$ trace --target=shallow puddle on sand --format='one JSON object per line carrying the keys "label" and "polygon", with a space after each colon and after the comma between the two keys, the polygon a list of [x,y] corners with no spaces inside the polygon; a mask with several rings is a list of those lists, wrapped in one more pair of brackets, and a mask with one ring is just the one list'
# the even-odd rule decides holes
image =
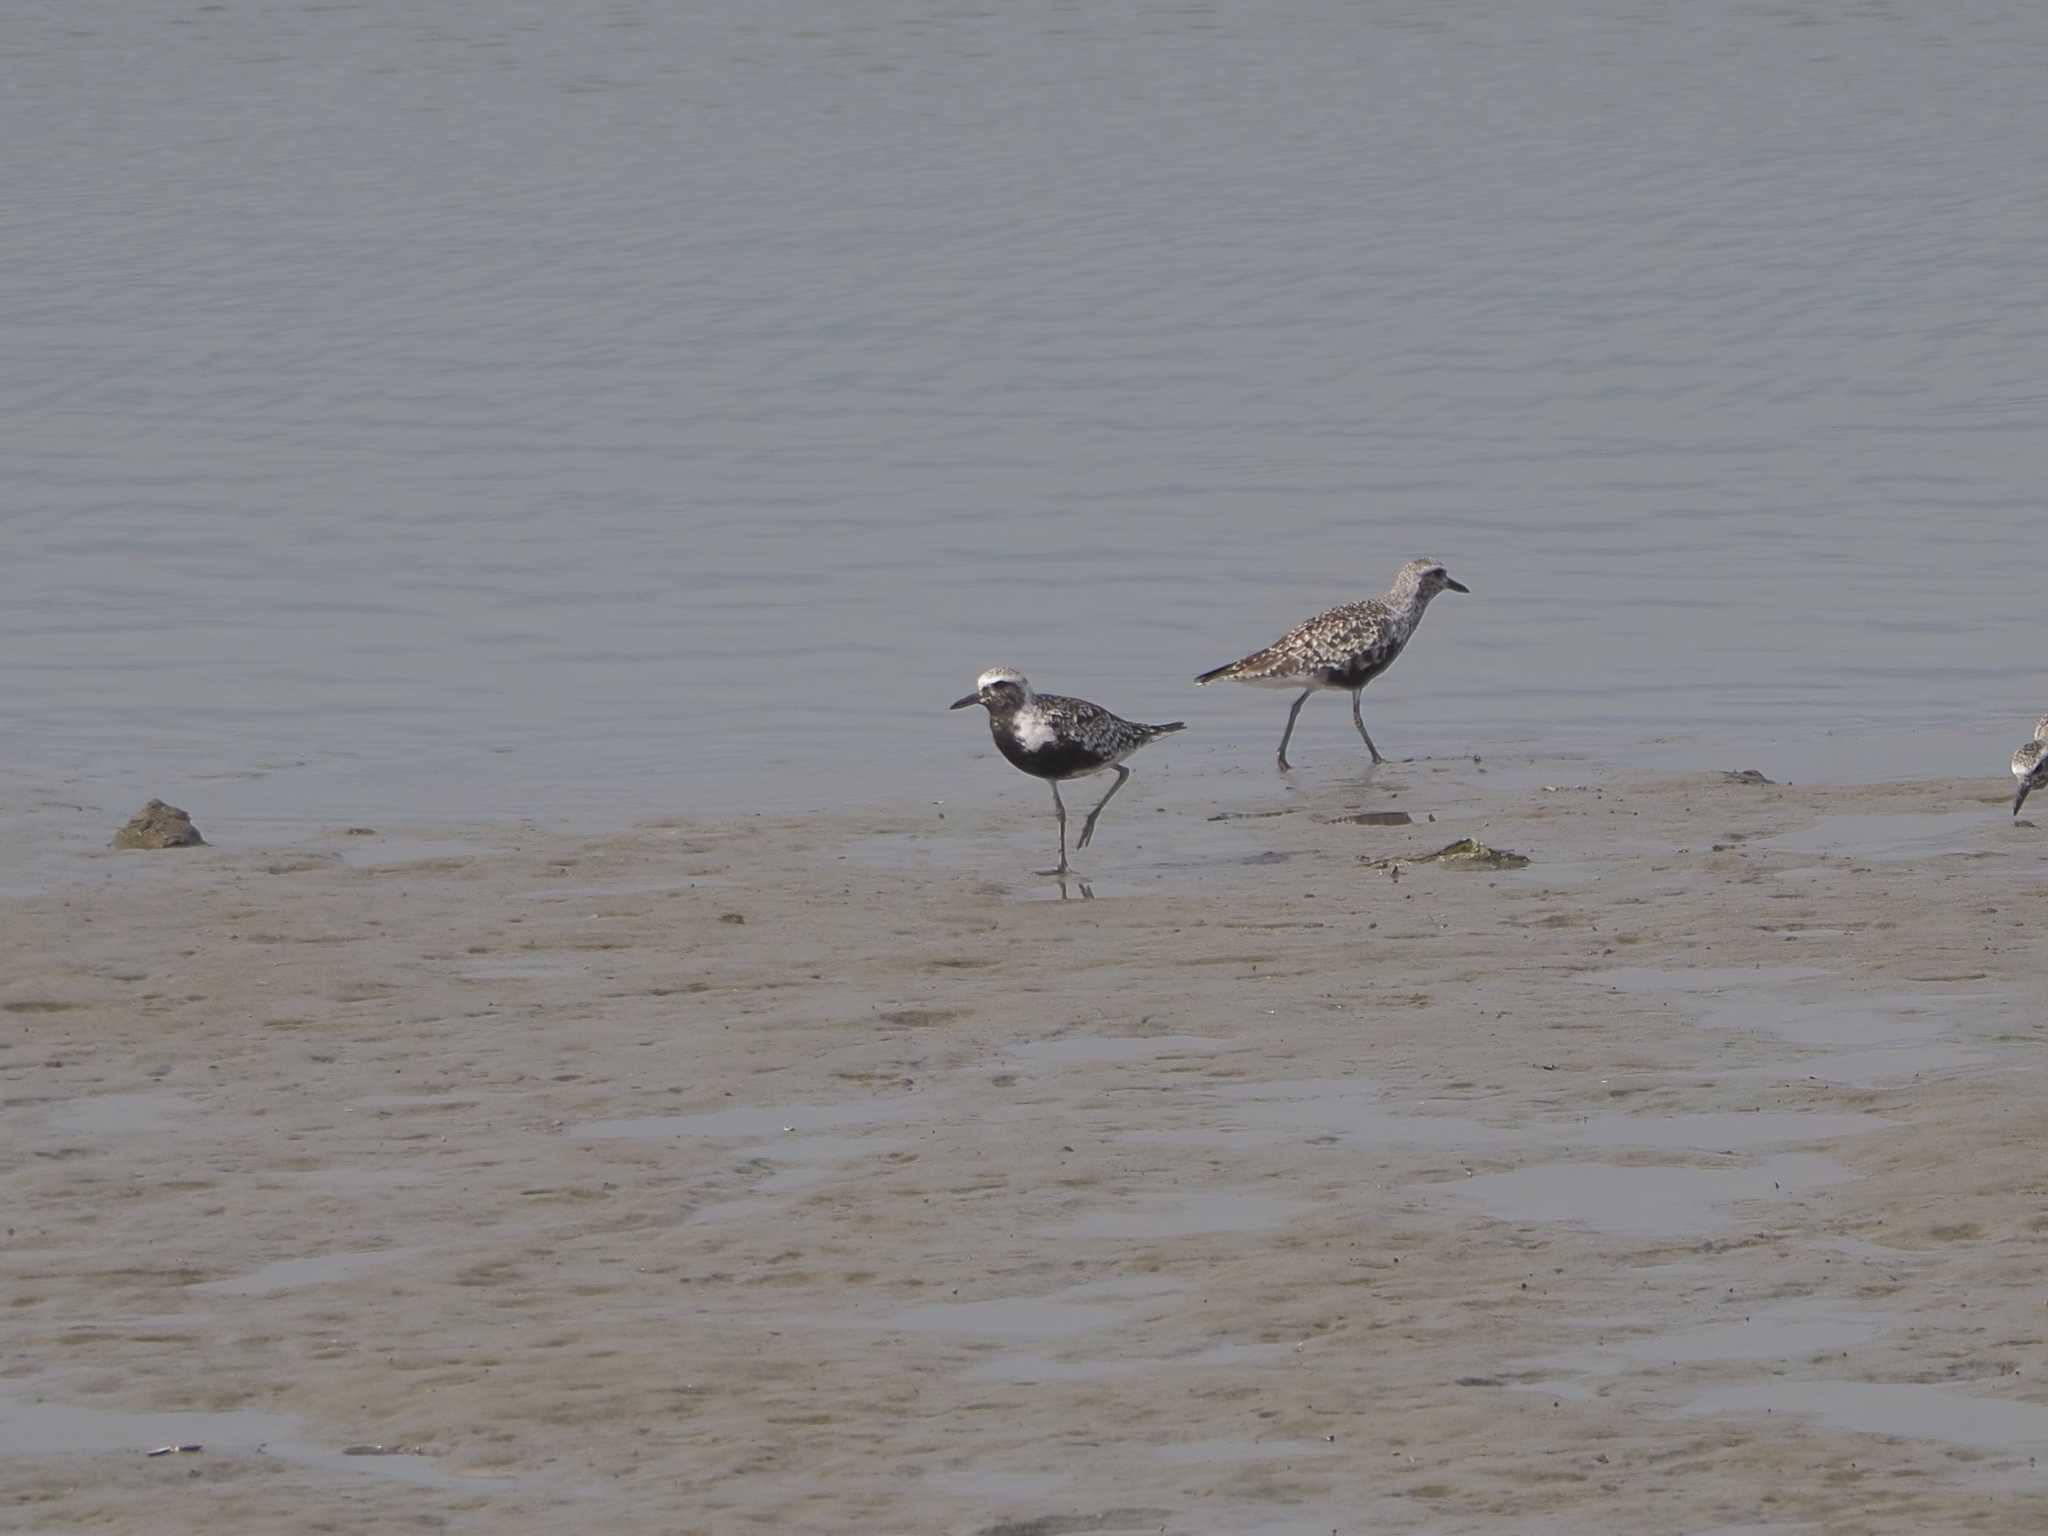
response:
{"label": "shallow puddle on sand", "polygon": [[1129,1133],[1117,1139],[1134,1144],[1189,1145],[1269,1144],[1324,1138],[1359,1146],[1400,1144],[1445,1148],[1482,1148],[1505,1144],[1510,1133],[1468,1118],[1402,1112],[1384,1102],[1380,1085],[1367,1078],[1332,1078],[1237,1084],[1204,1093],[1196,1102],[1202,1106],[1204,1124],[1157,1131]]}
{"label": "shallow puddle on sand", "polygon": [[1366,1078],[1297,1080],[1232,1086],[1216,1093],[1223,1105],[1218,1117],[1227,1128],[1289,1131],[1305,1137],[1331,1136],[1353,1144],[1407,1143],[1434,1146],[1482,1147],[1505,1139],[1508,1133],[1469,1118],[1403,1111],[1385,1102],[1380,1085]]}
{"label": "shallow puddle on sand", "polygon": [[1816,1249],[1839,1253],[1849,1257],[1880,1264],[1893,1265],[1909,1262],[1946,1261],[1948,1256],[1940,1249],[1916,1250],[1891,1247],[1851,1237],[1816,1239],[1809,1245]]}
{"label": "shallow puddle on sand", "polygon": [[1793,1044],[1813,1048],[1836,1046],[1859,1049],[1883,1045],[1924,1043],[1948,1035],[1966,1010],[1981,1020],[1990,1006],[2007,1000],[1997,992],[1975,991],[1966,993],[1799,999],[1730,1000],[1710,1009],[1700,1021],[1706,1028],[1764,1030]]}
{"label": "shallow puddle on sand", "polygon": [[[1400,1501],[1384,1496],[1377,1500],[1379,1524],[1363,1518],[1359,1504],[1317,1501],[1253,1504],[1217,1504],[1183,1516],[1185,1522],[1164,1527],[1176,1536],[1328,1536],[1347,1527],[1354,1532],[1402,1531],[1405,1536],[1431,1536],[1408,1526],[1406,1517],[1411,1514],[1413,1501]],[[1534,1529],[1524,1519],[1501,1531],[1501,1536],[1552,1536]],[[1149,1536],[1161,1527],[1155,1524],[1150,1531],[1141,1526],[1133,1528],[1132,1536]],[[1473,1536],[1474,1527],[1460,1524],[1454,1536]],[[1583,1536],[1583,1530],[1559,1531],[1555,1536]],[[1325,1445],[1326,1452],[1339,1447]]]}
{"label": "shallow puddle on sand", "polygon": [[1521,1368],[1557,1370],[1577,1375],[1598,1376],[1621,1374],[1637,1368],[1717,1362],[1795,1360],[1849,1349],[1880,1337],[1895,1326],[1894,1320],[1879,1312],[1858,1310],[1838,1297],[1809,1297],[1755,1307],[1737,1315],[1653,1333],[1622,1335],[1608,1323],[1599,1326],[1610,1335],[1586,1347],[1523,1363]]}
{"label": "shallow puddle on sand", "polygon": [[427,1109],[473,1105],[479,1101],[480,1095],[462,1093],[416,1094],[396,1093],[364,1097],[350,1101],[346,1107],[353,1110],[391,1111],[411,1109]]}
{"label": "shallow puddle on sand", "polygon": [[1061,1360],[1038,1354],[1010,1353],[985,1359],[963,1373],[967,1380],[1021,1384],[1100,1381],[1188,1368],[1211,1368],[1291,1363],[1300,1358],[1295,1344],[1279,1343],[1227,1343],[1180,1355],[1140,1359],[1091,1359]]}
{"label": "shallow puddle on sand", "polygon": [[339,837],[334,843],[345,866],[361,869],[394,869],[414,863],[461,861],[465,863],[500,854],[505,851],[501,846],[455,839],[394,833],[381,833],[367,837]]}
{"label": "shallow puddle on sand", "polygon": [[1028,1502],[1057,1492],[1072,1480],[1068,1474],[1057,1472],[1002,1471],[965,1468],[932,1473],[925,1480],[935,1492],[997,1504]]}
{"label": "shallow puddle on sand", "polygon": [[964,1379],[979,1382],[1023,1385],[1098,1382],[1134,1376],[1154,1368],[1159,1362],[1145,1361],[1079,1360],[1063,1361],[1040,1355],[1006,1354],[979,1362],[962,1374]]}
{"label": "shallow puddle on sand", "polygon": [[321,1169],[280,1171],[271,1177],[295,1181],[340,1193],[364,1193],[376,1190],[414,1186],[431,1182],[433,1175],[423,1170],[404,1168],[369,1168],[341,1166]]}
{"label": "shallow puddle on sand", "polygon": [[232,1296],[259,1296],[311,1286],[346,1280],[414,1258],[421,1250],[408,1248],[334,1253],[278,1261],[240,1276],[192,1285],[189,1289],[197,1294]]}
{"label": "shallow puddle on sand", "polygon": [[759,1162],[791,1165],[746,1181],[746,1194],[697,1207],[687,1219],[694,1223],[726,1223],[770,1216],[782,1207],[782,1198],[831,1182],[837,1171],[835,1165],[895,1153],[910,1145],[898,1137],[799,1133],[814,1126],[843,1126],[856,1133],[864,1125],[917,1117],[898,1108],[924,1110],[925,1104],[900,1095],[897,1099],[841,1105],[736,1108],[704,1114],[589,1123],[571,1128],[568,1134],[583,1139],[671,1140],[691,1136],[742,1141],[744,1155]]}
{"label": "shallow puddle on sand", "polygon": [[1145,1197],[1122,1209],[1090,1212],[1058,1228],[1062,1235],[1077,1238],[1111,1238],[1135,1241],[1161,1240],[1210,1233],[1260,1230],[1281,1225],[1314,1207],[1310,1202],[1245,1191],[1189,1191]]}
{"label": "shallow puddle on sand", "polygon": [[1569,1140],[1588,1147],[1638,1147],[1709,1152],[1726,1152],[1822,1141],[1885,1129],[1894,1123],[1875,1115],[1837,1112],[1759,1111],[1662,1115],[1604,1114],[1565,1124]]}
{"label": "shallow puddle on sand", "polygon": [[792,1164],[751,1183],[746,1196],[702,1206],[688,1215],[691,1222],[719,1223],[765,1216],[781,1208],[777,1197],[798,1193],[830,1182],[838,1172],[834,1164],[864,1157],[880,1156],[902,1150],[907,1144],[899,1140],[818,1136],[784,1139],[750,1148],[754,1155],[768,1161]]}
{"label": "shallow puddle on sand", "polygon": [[484,957],[456,967],[454,973],[459,979],[474,981],[537,980],[570,978],[582,976],[592,962],[565,959],[548,955],[512,955],[495,959]]}
{"label": "shallow puddle on sand", "polygon": [[903,1141],[849,1136],[815,1135],[782,1137],[752,1149],[755,1155],[777,1162],[807,1165],[772,1175],[757,1188],[798,1188],[797,1178],[818,1176],[819,1171],[811,1166],[894,1152],[906,1145]]}
{"label": "shallow puddle on sand", "polygon": [[1027,1343],[1076,1336],[1128,1321],[1145,1303],[1180,1293],[1181,1287],[1170,1280],[1115,1279],[1078,1285],[1041,1296],[922,1303],[874,1316],[847,1315],[814,1320],[836,1325],[924,1334],[956,1334],[998,1341]]}
{"label": "shallow puddle on sand", "polygon": [[[839,854],[851,863],[901,875],[981,875],[985,892],[1016,902],[1073,902],[1165,892],[1173,888],[1161,874],[1171,866],[1147,863],[1144,850],[1127,839],[1114,859],[1090,859],[1087,870],[1070,870],[1064,878],[1041,872],[1054,862],[1056,850],[1054,817],[1048,807],[1042,830],[1028,819],[1004,828],[988,827],[972,832],[941,821],[928,828],[852,837],[839,846]],[[1115,831],[1113,809],[1100,828],[1105,843]]]}
{"label": "shallow puddle on sand", "polygon": [[1837,1431],[1952,1443],[1990,1452],[2048,1453],[2048,1406],[1976,1396],[1948,1386],[1844,1380],[1779,1380],[1714,1387],[1693,1397],[1679,1411],[1696,1415],[1779,1415],[1814,1420]]}
{"label": "shallow puddle on sand", "polygon": [[1686,1235],[1721,1226],[1735,1218],[1729,1208],[1742,1202],[1783,1200],[1852,1179],[1851,1171],[1823,1156],[1794,1153],[1726,1167],[1666,1166],[1620,1166],[1596,1163],[1553,1163],[1482,1175],[1460,1182],[1413,1187],[1494,1219],[1514,1223],[1572,1222],[1597,1231],[1642,1237]]}
{"label": "shallow puddle on sand", "polygon": [[1997,1058],[1991,1052],[1967,1050],[1947,1043],[1887,1045],[1860,1051],[1836,1052],[1793,1063],[1788,1071],[1769,1074],[1775,1078],[1802,1076],[1821,1082],[1859,1088],[1900,1083],[1926,1076],[1935,1076],[1979,1070]]}
{"label": "shallow puddle on sand", "polygon": [[1800,1077],[1858,1087],[1973,1067],[1991,1058],[1949,1038],[1964,1028],[1986,1032],[2017,1031],[2028,1027],[2025,1003],[2009,993],[1981,988],[1947,993],[1829,995],[1810,985],[1833,974],[1813,967],[1781,967],[1720,967],[1668,970],[1634,966],[1586,974],[1585,981],[1631,995],[1699,999],[1705,1004],[1696,1018],[1702,1028],[1768,1034],[1817,1055],[1787,1060],[1782,1067],[1741,1068],[1741,1073],[1777,1079]]}
{"label": "shallow puddle on sand", "polygon": [[145,1412],[78,1407],[27,1395],[22,1383],[11,1383],[0,1395],[0,1459],[121,1453],[141,1455],[164,1445],[200,1445],[203,1451],[165,1457],[164,1461],[196,1466],[206,1458],[272,1457],[296,1466],[351,1476],[366,1476],[437,1487],[485,1490],[518,1487],[517,1479],[452,1473],[438,1458],[420,1455],[351,1455],[307,1441],[294,1417],[248,1410],[225,1412]]}
{"label": "shallow puddle on sand", "polygon": [[1808,827],[1755,842],[1752,847],[1771,851],[1890,861],[1996,850],[2010,829],[1988,808],[1958,812],[1846,813],[1823,816]]}
{"label": "shallow puddle on sand", "polygon": [[1785,984],[1822,978],[1833,974],[1823,967],[1789,966],[1729,966],[1668,969],[1642,966],[1619,967],[1585,973],[1580,979],[1588,983],[1632,995],[1717,995],[1731,988]]}
{"label": "shallow puddle on sand", "polygon": [[578,885],[539,883],[531,889],[516,893],[513,899],[532,902],[605,900],[611,898],[674,894],[706,883],[690,878],[632,880]]}
{"label": "shallow puddle on sand", "polygon": [[1336,1455],[1341,1448],[1333,1442],[1320,1440],[1280,1439],[1262,1441],[1218,1439],[1158,1447],[1154,1452],[1155,1458],[1172,1463],[1249,1462],[1298,1459],[1308,1457]]}
{"label": "shallow puddle on sand", "polygon": [[1362,1078],[1298,1080],[1233,1086],[1212,1092],[1211,1125],[1124,1134],[1116,1139],[1131,1144],[1166,1145],[1276,1144],[1298,1139],[1330,1139],[1357,1146],[1404,1145],[1480,1156],[1516,1146],[1642,1147],[1715,1152],[1816,1142],[1885,1128],[1891,1122],[1874,1115],[1815,1112],[1730,1112],[1660,1115],[1613,1112],[1507,1128],[1457,1116],[1397,1112],[1383,1101],[1377,1083]]}
{"label": "shallow puddle on sand", "polygon": [[1124,1315],[1123,1309],[1107,1304],[1094,1304],[1049,1298],[1002,1298],[979,1301],[924,1304],[904,1309],[888,1317],[880,1326],[911,1333],[955,1333],[1000,1340],[1033,1340],[1078,1335],[1116,1324]]}
{"label": "shallow puddle on sand", "polygon": [[1297,1344],[1284,1341],[1237,1343],[1227,1342],[1209,1346],[1187,1354],[1166,1357],[1160,1364],[1179,1366],[1221,1366],[1258,1365],[1295,1361],[1299,1356],[1300,1350]]}
{"label": "shallow puddle on sand", "polygon": [[1081,1065],[1113,1065],[1148,1061],[1167,1056],[1212,1054],[1233,1049],[1230,1042],[1207,1037],[1178,1035],[1107,1037],[1074,1035],[1008,1047],[1005,1056],[1019,1063],[1055,1067]]}
{"label": "shallow puddle on sand", "polygon": [[51,1109],[48,1123],[53,1130],[82,1135],[108,1135],[166,1131],[209,1122],[193,1120],[199,1106],[172,1092],[148,1092],[91,1096],[77,1099]]}
{"label": "shallow puddle on sand", "polygon": [[682,1115],[650,1116],[584,1122],[567,1128],[564,1134],[578,1140],[628,1139],[659,1140],[680,1137],[739,1139],[778,1138],[795,1133],[910,1122],[924,1117],[931,1108],[927,1102],[911,1095],[828,1104],[804,1104],[780,1106],[748,1106]]}

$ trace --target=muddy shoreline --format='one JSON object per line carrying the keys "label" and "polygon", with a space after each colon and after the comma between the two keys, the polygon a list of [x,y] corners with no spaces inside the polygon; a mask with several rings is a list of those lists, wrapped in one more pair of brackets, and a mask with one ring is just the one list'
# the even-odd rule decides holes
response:
{"label": "muddy shoreline", "polygon": [[[1991,779],[1828,790],[1697,776],[1565,783],[1566,767],[1501,773],[1459,760],[1274,791],[1274,815],[1132,785],[1085,859],[1092,901],[1031,876],[1051,827],[1032,796],[890,814],[658,824],[595,840],[511,828],[438,828],[430,855],[340,829],[282,848],[221,845],[94,860],[89,881],[0,906],[0,1154],[7,1168],[0,1502],[21,1529],[155,1532],[343,1526],[349,1530],[1443,1532],[2040,1530],[2048,1521],[2048,1335],[2039,1316],[2048,1214],[2037,1172],[2048,846]],[[1466,837],[1528,856],[1526,869],[1399,863]]]}

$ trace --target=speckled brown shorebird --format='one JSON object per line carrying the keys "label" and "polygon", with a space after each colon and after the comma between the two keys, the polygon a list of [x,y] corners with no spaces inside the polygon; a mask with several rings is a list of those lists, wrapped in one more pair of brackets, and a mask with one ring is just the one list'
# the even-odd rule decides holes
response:
{"label": "speckled brown shorebird", "polygon": [[1291,708],[1276,758],[1282,771],[1292,767],[1285,754],[1300,710],[1311,694],[1321,689],[1350,691],[1354,723],[1375,764],[1385,761],[1361,720],[1360,697],[1365,686],[1389,667],[1406,648],[1433,597],[1444,590],[1468,594],[1469,588],[1451,578],[1441,563],[1431,559],[1416,559],[1403,566],[1386,596],[1333,607],[1301,624],[1266,648],[1195,678],[1198,684],[1232,680],[1263,687],[1302,688]]}

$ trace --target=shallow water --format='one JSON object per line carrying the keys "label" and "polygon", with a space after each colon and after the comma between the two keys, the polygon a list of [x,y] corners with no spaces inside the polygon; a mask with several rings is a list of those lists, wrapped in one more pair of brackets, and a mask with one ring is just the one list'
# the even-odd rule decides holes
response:
{"label": "shallow water", "polygon": [[[2048,1453],[2048,1406],[1973,1395],[1964,1384],[1953,1388],[1926,1384],[1845,1380],[1783,1380],[1732,1385],[1707,1390],[1688,1404],[1685,1411],[1711,1414],[1784,1415],[1815,1419],[1832,1429],[1857,1433],[1949,1441],[1984,1451]],[[2040,1474],[2033,1485],[2048,1481],[2048,1474]]]}
{"label": "shallow water", "polygon": [[1251,1462],[1284,1459],[1288,1460],[1343,1453],[1337,1445],[1330,1441],[1275,1438],[1271,1440],[1211,1440],[1158,1447],[1154,1453],[1159,1459],[1171,1462],[1207,1463],[1216,1462]]}
{"label": "shallow water", "polygon": [[1838,1353],[1882,1336],[1895,1324],[1881,1313],[1857,1309],[1836,1297],[1796,1299],[1753,1307],[1732,1317],[1645,1334],[1619,1336],[1613,1319],[1599,1325],[1607,1336],[1583,1349],[1528,1364],[1592,1376],[1624,1372],[1637,1368],[1724,1361],[1766,1361],[1807,1359],[1823,1353]]}
{"label": "shallow water", "polygon": [[1895,1083],[1921,1076],[1969,1070],[1989,1059],[1977,1043],[2026,1027],[2032,1015],[2027,999],[1995,988],[1937,993],[1895,993],[1885,997],[1843,996],[1826,984],[1830,974],[1824,967],[1754,967],[1669,968],[1627,967],[1587,973],[1587,981],[1656,1002],[1677,999],[1704,1028],[1762,1034],[1783,1040],[1810,1053],[1793,1063],[1739,1069],[1743,1074],[1777,1081],[1793,1075],[1859,1087]]}
{"label": "shallow water", "polygon": [[[1189,682],[1323,604],[1379,590],[1400,560],[1429,549],[1474,588],[1431,612],[1415,652],[1370,691],[1368,723],[1394,756],[1496,748],[1839,779],[1975,771],[1992,778],[2033,714],[2034,538],[2047,459],[2037,254],[2048,242],[2036,147],[2048,133],[2048,12],[2029,6],[1719,8],[1560,0],[1519,7],[947,7],[914,0],[714,8],[433,0],[256,10],[23,0],[0,25],[15,84],[0,105],[10,156],[0,439],[10,471],[0,575],[0,829],[44,858],[99,846],[145,795],[167,795],[211,831],[245,818],[542,817],[558,822],[1020,793],[974,718],[943,709],[990,662],[1190,731],[1140,760],[1162,777],[1265,769],[1285,700]],[[1318,773],[1356,752],[1340,701],[1305,710],[1297,756]]]}
{"label": "shallow water", "polygon": [[[565,1133],[573,1139],[616,1139],[659,1140],[682,1136],[744,1139],[775,1138],[801,1133],[903,1123],[920,1118],[930,1109],[928,1103],[907,1095],[893,1098],[857,1100],[838,1104],[806,1104],[765,1107],[739,1106],[724,1110],[665,1116],[648,1116],[587,1122],[569,1126]],[[800,1147],[814,1138],[792,1144]]]}
{"label": "shallow water", "polygon": [[307,1439],[292,1416],[251,1411],[214,1412],[130,1411],[79,1407],[25,1395],[0,1395],[0,1456],[17,1458],[68,1457],[110,1452],[145,1454],[163,1445],[198,1447],[175,1459],[203,1466],[204,1458],[237,1460],[264,1456],[338,1478],[369,1477],[433,1487],[488,1490],[518,1487],[518,1480],[450,1470],[432,1456],[421,1454],[350,1454],[346,1448],[319,1445]]}
{"label": "shallow water", "polygon": [[1760,849],[1885,861],[1916,859],[1948,854],[1979,853],[2013,845],[2014,831],[2000,818],[1972,810],[1930,813],[1855,813],[1824,816],[1808,827],[1757,843]]}
{"label": "shallow water", "polygon": [[1109,1037],[1076,1035],[1010,1046],[1004,1057],[1020,1065],[1036,1067],[1064,1067],[1122,1065],[1190,1055],[1205,1055],[1232,1049],[1230,1042],[1192,1035],[1174,1035]]}
{"label": "shallow water", "polygon": [[188,1126],[196,1130],[217,1131],[219,1125],[207,1121],[196,1104],[179,1094],[163,1091],[93,1095],[73,1099],[50,1110],[48,1123],[53,1131],[96,1137],[124,1134],[156,1133]]}
{"label": "shallow water", "polygon": [[379,1249],[354,1252],[330,1253],[277,1261],[241,1276],[192,1285],[195,1294],[226,1296],[264,1296],[279,1292],[352,1279],[417,1257],[417,1249]]}
{"label": "shallow water", "polygon": [[1058,1491],[1070,1482],[1068,1474],[1057,1472],[987,1472],[965,1469],[934,1474],[927,1481],[935,1491],[999,1506],[1014,1503],[1035,1501]]}
{"label": "shallow water", "polygon": [[1890,1123],[1877,1115],[1816,1111],[1751,1111],[1664,1115],[1610,1114],[1593,1116],[1571,1124],[1571,1139],[1587,1147],[1639,1147],[1702,1152],[1749,1150],[1763,1147],[1819,1142],[1882,1130]]}
{"label": "shallow water", "polygon": [[1720,1167],[1549,1163],[1478,1175],[1457,1183],[1417,1187],[1456,1205],[1467,1206],[1499,1221],[1521,1224],[1557,1222],[1576,1224],[1601,1232],[1673,1237],[1715,1230],[1733,1221],[1740,1206],[1789,1199],[1853,1178],[1849,1169],[1816,1154],[1790,1153]]}
{"label": "shallow water", "polygon": [[1285,1224],[1312,1209],[1307,1202],[1248,1191],[1203,1190],[1160,1195],[1110,1210],[1095,1210],[1084,1213],[1060,1229],[1062,1234],[1077,1238],[1101,1238],[1135,1242],[1158,1241],[1205,1233],[1261,1230]]}
{"label": "shallow water", "polygon": [[1167,1358],[1059,1359],[1032,1353],[1007,1353],[979,1361],[964,1374],[969,1380],[1026,1384],[1057,1381],[1097,1381],[1172,1370],[1294,1363],[1300,1359],[1295,1343],[1225,1343]]}
{"label": "shallow water", "polygon": [[992,1341],[1026,1343],[1075,1337],[1111,1327],[1143,1311],[1146,1303],[1177,1294],[1180,1285],[1169,1280],[1116,1280],[1085,1282],[1044,1296],[1020,1296],[917,1304],[870,1317],[847,1315],[822,1320],[835,1325],[973,1337]]}

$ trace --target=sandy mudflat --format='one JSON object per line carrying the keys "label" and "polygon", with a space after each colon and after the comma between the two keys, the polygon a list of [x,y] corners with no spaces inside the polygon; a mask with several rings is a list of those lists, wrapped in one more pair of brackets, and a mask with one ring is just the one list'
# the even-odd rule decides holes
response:
{"label": "sandy mudflat", "polygon": [[[261,851],[209,820],[211,848],[96,859],[87,883],[1,908],[0,1526],[24,1531],[951,1532],[2037,1532],[2048,1528],[2047,832],[2010,824],[1996,779],[1843,790],[1741,786],[1716,776],[1574,785],[1457,764],[1394,765],[1377,782],[1274,784],[1258,818],[1134,784],[1088,854],[1096,900],[1030,878],[1052,828],[1035,785],[1003,782],[977,810],[652,826],[594,842],[507,829],[436,829],[439,848],[340,834]],[[1534,859],[1515,872],[1365,864],[1471,834]],[[1415,826],[1360,826],[1348,817],[1396,806]]]}

